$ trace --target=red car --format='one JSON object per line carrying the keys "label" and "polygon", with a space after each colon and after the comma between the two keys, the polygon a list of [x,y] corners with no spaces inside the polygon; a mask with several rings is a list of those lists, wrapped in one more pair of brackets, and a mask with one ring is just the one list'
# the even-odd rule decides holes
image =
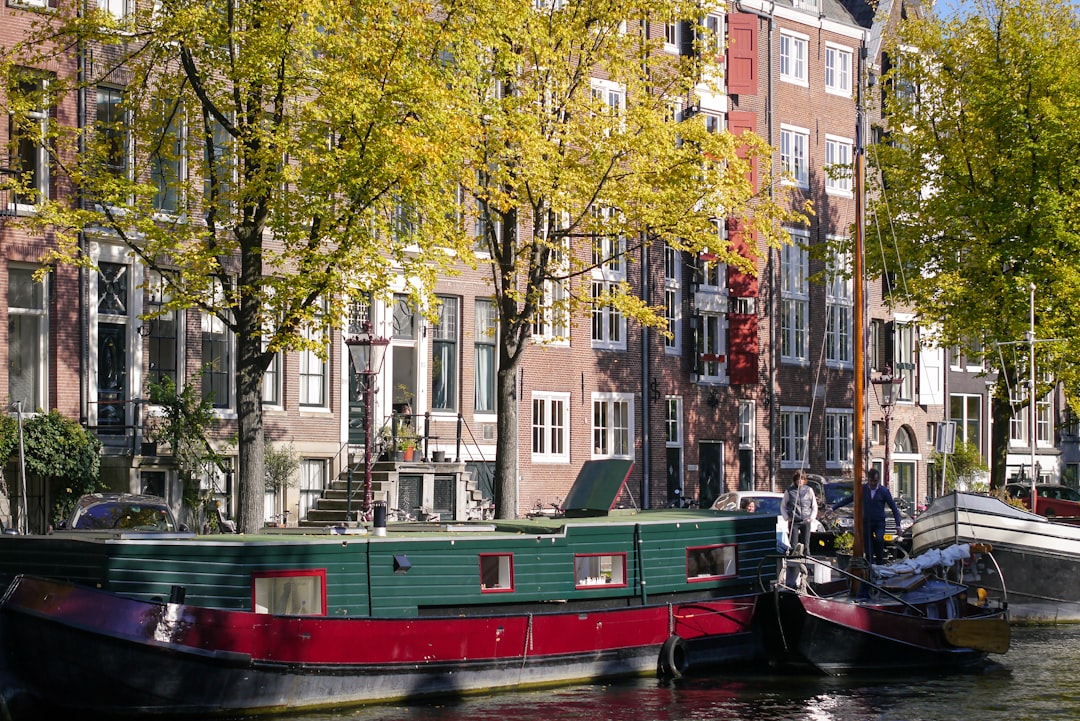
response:
{"label": "red car", "polygon": [[[1064,516],[1069,517],[1080,516],[1080,492],[1069,487],[1057,484],[1037,484],[1037,490],[1038,502],[1035,510],[1039,514],[1047,517],[1058,516]],[[1031,509],[1030,495],[1032,486],[1025,484],[1012,483],[1005,486],[1006,492],[1010,497],[1021,499],[1025,507]]]}

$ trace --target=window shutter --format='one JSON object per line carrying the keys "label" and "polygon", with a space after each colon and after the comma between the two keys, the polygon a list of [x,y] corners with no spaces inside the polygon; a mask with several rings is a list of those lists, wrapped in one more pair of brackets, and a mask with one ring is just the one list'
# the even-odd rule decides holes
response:
{"label": "window shutter", "polygon": [[734,385],[742,385],[757,384],[758,378],[759,343],[757,315],[748,314],[732,314],[728,313],[728,367],[730,383]]}
{"label": "window shutter", "polygon": [[[737,138],[745,132],[756,132],[756,113],[741,111],[733,111],[728,113],[727,123],[729,132]],[[755,156],[751,161],[750,180],[752,188],[756,193],[758,189],[758,163]],[[746,158],[746,146],[742,145],[737,151],[740,158]]]}
{"label": "window shutter", "polygon": [[[729,266],[728,277],[728,290],[731,297],[745,298],[758,296],[758,280],[756,276],[737,270]],[[753,258],[752,250],[756,242],[753,229],[743,229],[740,223],[734,219],[727,220],[728,228],[728,237],[733,249],[741,256],[745,258]]]}
{"label": "window shutter", "polygon": [[729,94],[738,94],[757,95],[758,81],[757,56],[758,52],[757,31],[757,19],[754,15],[743,13],[735,13],[727,15],[728,30],[727,77],[727,90]]}

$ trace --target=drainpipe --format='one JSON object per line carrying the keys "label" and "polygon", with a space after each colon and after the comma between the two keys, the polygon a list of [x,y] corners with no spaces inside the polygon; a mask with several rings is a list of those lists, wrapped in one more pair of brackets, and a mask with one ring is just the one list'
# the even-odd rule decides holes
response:
{"label": "drainpipe", "polygon": [[[78,271],[78,302],[80,319],[79,346],[79,399],[81,422],[84,427],[89,423],[88,400],[89,345],[88,270],[81,267]],[[77,50],[77,80],[78,86],[77,103],[78,149],[80,157],[84,156],[86,143],[85,139],[87,91],[85,86],[87,49],[85,41],[80,40]],[[79,230],[79,245],[82,256],[87,257],[87,243],[85,231]],[[86,1],[80,0],[77,11],[80,20],[86,13]],[[76,200],[78,207],[82,207],[84,198],[81,189],[76,188]]]}
{"label": "drainpipe", "polygon": [[[777,456],[776,443],[778,418],[777,405],[777,381],[779,344],[775,342],[778,337],[780,316],[779,297],[776,291],[779,281],[779,264],[778,251],[770,246],[764,276],[769,279],[768,290],[768,302],[770,326],[769,335],[771,341],[768,356],[768,372],[769,452],[767,458],[770,491],[777,491],[776,478]],[[767,141],[770,147],[775,147],[774,138],[774,84],[773,61],[775,26],[775,2],[770,2],[768,12],[743,7],[741,0],[736,0],[735,7],[740,12],[754,15],[768,21],[766,123]],[[770,198],[775,199],[775,188],[771,185],[769,191]]]}
{"label": "drainpipe", "polygon": [[[641,383],[642,411],[642,447],[643,479],[641,504],[643,509],[650,508],[651,455],[650,450],[651,443],[650,422],[650,345],[653,334],[648,327],[644,327],[642,342],[642,379]],[[650,298],[650,263],[651,247],[643,242],[641,267],[642,281],[642,298]]]}

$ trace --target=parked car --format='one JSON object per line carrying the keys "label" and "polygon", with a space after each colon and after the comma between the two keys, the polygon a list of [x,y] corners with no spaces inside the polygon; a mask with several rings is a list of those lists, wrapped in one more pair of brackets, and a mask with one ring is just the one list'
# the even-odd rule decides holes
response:
{"label": "parked car", "polygon": [[174,532],[188,530],[177,523],[173,513],[165,499],[157,496],[116,493],[93,493],[80,497],[68,519],[59,527],[64,530],[111,530],[116,529],[155,532]]}
{"label": "parked car", "polygon": [[[819,517],[825,526],[839,533],[854,531],[854,503],[850,504],[835,511],[831,510],[833,506],[851,497],[853,493],[853,482],[849,480],[826,481],[822,488],[823,500],[819,499]],[[899,530],[891,513],[886,509],[886,525],[885,540],[886,544],[897,544],[906,548],[910,541],[910,530],[914,520],[898,501],[898,508],[900,512],[901,524]]]}
{"label": "parked car", "polygon": [[[1060,516],[1071,517],[1080,516],[1080,492],[1069,487],[1058,484],[1037,484],[1037,491],[1038,500],[1036,512],[1046,517]],[[1005,491],[1010,497],[1020,499],[1025,507],[1031,509],[1031,488],[1030,484],[1010,483],[1005,486]]]}
{"label": "parked car", "polygon": [[[752,500],[755,505],[754,513],[773,515],[777,516],[777,537],[779,550],[786,552],[790,546],[788,525],[783,519],[781,510],[784,494],[779,492],[757,491],[735,491],[723,494],[715,500],[711,507],[715,510],[744,510],[747,503]],[[822,527],[816,518],[812,524],[812,533],[820,531]]]}

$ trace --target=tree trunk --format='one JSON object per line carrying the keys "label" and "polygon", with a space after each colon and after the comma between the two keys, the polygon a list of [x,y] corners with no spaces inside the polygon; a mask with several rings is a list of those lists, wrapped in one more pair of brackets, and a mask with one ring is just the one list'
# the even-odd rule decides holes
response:
{"label": "tree trunk", "polygon": [[238,426],[238,459],[239,463],[237,527],[241,533],[256,533],[262,527],[264,519],[265,457],[262,403],[262,373],[257,371],[256,358],[250,358],[251,352],[243,346],[255,346],[249,339],[246,343],[240,343],[237,378]]}
{"label": "tree trunk", "polygon": [[517,363],[500,367],[497,374],[497,439],[494,486],[495,492],[495,510],[496,518],[507,519],[517,518],[518,490],[518,416]]}

